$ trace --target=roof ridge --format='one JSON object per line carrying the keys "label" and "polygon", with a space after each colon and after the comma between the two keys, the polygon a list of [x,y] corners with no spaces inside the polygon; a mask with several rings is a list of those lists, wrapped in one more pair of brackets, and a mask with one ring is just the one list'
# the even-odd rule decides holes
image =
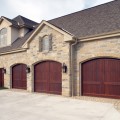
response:
{"label": "roof ridge", "polygon": [[25,24],[24,20],[23,20],[21,15],[18,15],[18,16],[23,23],[24,24]]}
{"label": "roof ridge", "polygon": [[[21,15],[19,15],[20,16],[24,23],[24,20],[23,19],[27,19],[28,20],[37,23],[36,21],[34,21]],[[24,18],[22,19],[22,18]]]}
{"label": "roof ridge", "polygon": [[78,11],[65,15],[58,17],[48,20],[49,21],[50,21],[64,17],[75,14],[81,12],[86,11],[90,9],[91,9],[104,5],[109,4],[113,2],[117,1],[119,0],[112,0],[112,1],[98,5],[88,8]]}

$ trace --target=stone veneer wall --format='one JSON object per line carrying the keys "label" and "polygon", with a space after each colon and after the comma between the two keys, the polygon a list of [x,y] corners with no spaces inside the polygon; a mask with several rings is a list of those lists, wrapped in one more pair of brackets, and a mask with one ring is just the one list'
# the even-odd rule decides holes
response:
{"label": "stone veneer wall", "polygon": [[[52,60],[57,61],[61,63],[66,63],[66,64],[68,68],[68,72],[66,73],[62,73],[62,95],[67,96],[71,95],[70,94],[70,51],[70,47],[69,43],[64,42],[64,38],[63,34],[62,34],[47,26],[44,26],[31,41],[29,44],[29,49],[26,50],[28,51],[22,52],[9,54],[3,55],[0,56],[0,65],[1,69],[2,67],[6,68],[7,73],[4,75],[5,83],[5,87],[11,88],[11,66],[19,63],[23,63],[29,65],[31,69],[31,72],[27,74],[27,90],[31,92],[34,88],[32,87],[34,86],[33,83],[34,78],[33,67],[34,69],[33,65],[38,62],[48,60]],[[52,34],[52,51],[46,52],[40,52],[39,49],[39,37],[43,37],[45,35],[49,35],[47,34]]]}
{"label": "stone veneer wall", "polygon": [[107,57],[114,58],[120,58],[120,37],[116,37],[112,38],[106,39],[101,39],[93,41],[81,42],[75,46],[75,50],[76,52],[74,60],[74,67],[75,71],[74,76],[75,80],[74,78],[74,94],[79,96],[80,94],[81,96],[81,88],[82,90],[81,85],[81,64],[85,61],[95,58]]}

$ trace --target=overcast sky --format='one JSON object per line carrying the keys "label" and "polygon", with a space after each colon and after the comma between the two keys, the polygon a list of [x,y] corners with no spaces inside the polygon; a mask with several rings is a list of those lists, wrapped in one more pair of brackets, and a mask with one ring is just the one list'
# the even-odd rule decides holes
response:
{"label": "overcast sky", "polygon": [[80,11],[80,10],[88,8],[94,6],[111,1],[113,0],[0,0],[0,16],[5,16],[12,19],[13,18],[17,16],[17,15],[21,15],[33,20],[39,22],[42,20],[48,20],[61,16],[72,13],[73,12]]}

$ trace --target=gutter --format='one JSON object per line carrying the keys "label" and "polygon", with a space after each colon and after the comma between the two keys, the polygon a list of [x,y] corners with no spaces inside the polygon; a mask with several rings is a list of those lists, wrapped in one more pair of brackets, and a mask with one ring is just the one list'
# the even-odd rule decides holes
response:
{"label": "gutter", "polygon": [[72,38],[76,40],[73,42],[75,43],[71,44],[71,59],[70,57],[71,61],[70,59],[71,63],[71,95],[73,98],[74,94],[74,64],[73,60],[74,56],[73,53],[74,55],[74,46],[78,43],[78,39],[76,38]]}
{"label": "gutter", "polygon": [[96,40],[100,39],[104,39],[114,37],[120,36],[120,31],[116,31],[118,32],[104,33],[106,34],[100,34],[92,36],[88,36],[79,38],[80,41],[83,42]]}

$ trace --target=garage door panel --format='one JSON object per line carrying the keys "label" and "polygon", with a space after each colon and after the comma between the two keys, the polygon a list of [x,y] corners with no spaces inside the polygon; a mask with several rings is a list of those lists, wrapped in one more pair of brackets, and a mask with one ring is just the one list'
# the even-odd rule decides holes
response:
{"label": "garage door panel", "polygon": [[[104,80],[104,73],[105,75],[104,71],[105,72],[104,68],[105,62],[104,64],[104,59],[99,59],[95,60],[97,63],[95,72],[96,71],[97,71],[96,74],[97,78],[96,76],[96,80],[100,82],[102,85],[102,83]],[[93,72],[94,72],[94,71],[93,70]]]}
{"label": "garage door panel", "polygon": [[[61,82],[61,71],[62,73],[61,68],[61,64],[56,62],[50,62],[50,82],[53,82],[51,81],[56,82]],[[54,75],[53,76],[53,74],[54,74]]]}
{"label": "garage door panel", "polygon": [[99,58],[101,59],[96,59],[88,61],[82,64],[82,80],[83,84],[82,88],[83,92],[82,90],[83,95],[98,96],[109,97],[116,98],[120,98],[120,60],[111,58]]}
{"label": "garage door panel", "polygon": [[106,59],[105,64],[105,77],[104,81],[106,82],[104,82],[105,88],[105,93],[107,96],[120,97],[120,60],[114,59]]}
{"label": "garage door panel", "polygon": [[96,84],[89,84],[89,86],[85,85],[87,86],[83,88],[84,94],[85,95],[91,95],[98,94],[102,94],[101,91],[101,86]]}
{"label": "garage door panel", "polygon": [[61,83],[50,83],[49,87],[50,89],[50,93],[59,94],[61,94],[62,88]]}
{"label": "garage door panel", "polygon": [[106,59],[105,64],[105,75],[106,73],[105,78],[105,82],[120,82],[120,60],[112,59]]}
{"label": "garage door panel", "polygon": [[35,92],[42,92],[56,94],[61,94],[61,88],[62,90],[61,85],[62,84],[61,81],[62,77],[61,76],[61,64],[57,62],[51,61],[44,61],[46,62],[37,63],[39,64],[35,65],[34,72],[34,88]]}
{"label": "garage door panel", "polygon": [[35,91],[38,92],[47,92],[48,91],[48,87],[46,86],[48,86],[48,82],[47,82],[49,78],[49,63],[45,62],[42,62],[42,64],[39,64],[35,65],[35,71],[34,72],[35,76],[34,74],[35,80],[34,84],[35,88]]}
{"label": "garage door panel", "polygon": [[92,72],[96,70],[96,63],[92,63],[90,60],[90,63],[88,63],[84,64],[83,70],[82,68],[83,73],[87,73],[82,75],[84,76],[82,76],[84,80],[85,81],[89,81],[89,77],[92,83],[92,81],[96,81],[96,76],[94,72]]}
{"label": "garage door panel", "polygon": [[92,60],[88,62],[87,62],[82,65],[82,71],[83,87],[83,95],[84,95],[87,93],[95,94],[93,93],[102,94],[103,94],[104,85],[103,87],[102,85],[103,76],[100,74],[103,74],[104,70],[104,66],[103,68],[104,62],[100,60],[95,61],[97,60]]}
{"label": "garage door panel", "polygon": [[116,96],[120,97],[120,85],[105,85],[105,94],[108,96],[112,96],[110,95],[115,96]]}
{"label": "garage door panel", "polygon": [[26,67],[28,67],[24,64],[18,64],[12,67],[12,88],[21,89],[27,89],[27,78]]}
{"label": "garage door panel", "polygon": [[46,63],[38,64],[35,66],[35,70],[34,75],[35,73],[35,79],[39,81],[39,79],[42,81],[47,81],[48,77],[49,77],[48,73],[49,71],[49,67],[48,69],[49,65],[49,64],[45,62]]}
{"label": "garage door panel", "polygon": [[38,92],[47,92],[47,84],[42,82],[38,82],[40,83],[35,83],[38,85],[35,87],[35,91]]}
{"label": "garage door panel", "polygon": [[49,80],[50,84],[49,82],[49,88],[50,92],[55,93],[61,94],[62,89],[61,91],[62,87],[61,89],[61,83],[62,85],[61,81],[62,77],[61,79],[62,75],[61,76],[62,73],[61,68],[61,64],[56,62],[52,62],[54,61],[50,62],[50,82]]}

